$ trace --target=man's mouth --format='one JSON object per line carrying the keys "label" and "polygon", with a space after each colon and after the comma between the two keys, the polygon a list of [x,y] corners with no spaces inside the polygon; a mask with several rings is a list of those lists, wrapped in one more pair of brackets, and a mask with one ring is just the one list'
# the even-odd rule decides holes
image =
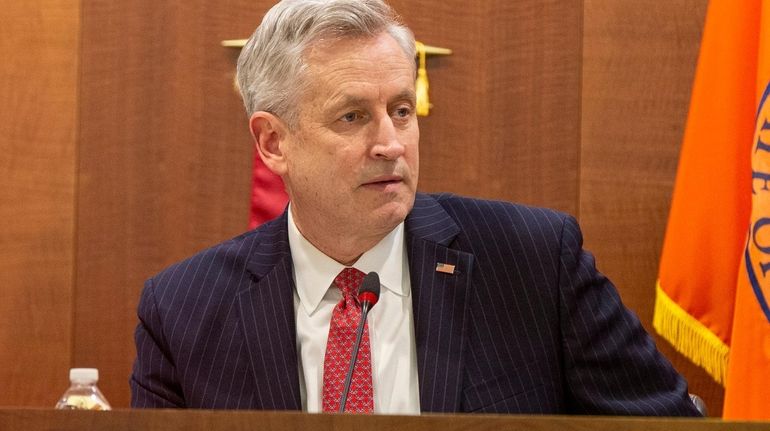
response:
{"label": "man's mouth", "polygon": [[397,185],[403,182],[403,177],[396,175],[383,175],[371,179],[362,185],[369,188],[386,188],[392,185]]}

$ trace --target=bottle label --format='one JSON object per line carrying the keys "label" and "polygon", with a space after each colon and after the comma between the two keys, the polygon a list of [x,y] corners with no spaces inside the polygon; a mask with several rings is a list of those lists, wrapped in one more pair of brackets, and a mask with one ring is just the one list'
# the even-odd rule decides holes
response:
{"label": "bottle label", "polygon": [[77,395],[69,395],[60,406],[61,409],[93,410],[110,410],[110,408],[99,401],[89,396]]}

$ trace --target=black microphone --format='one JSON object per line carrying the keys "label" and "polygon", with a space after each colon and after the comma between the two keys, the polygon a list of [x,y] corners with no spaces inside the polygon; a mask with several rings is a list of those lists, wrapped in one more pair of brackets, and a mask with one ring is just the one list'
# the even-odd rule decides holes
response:
{"label": "black microphone", "polygon": [[349,368],[344,383],[343,391],[341,395],[339,413],[344,413],[346,401],[351,384],[354,370],[366,320],[368,313],[378,301],[380,292],[380,286],[379,277],[376,272],[369,272],[364,278],[359,289],[357,297],[362,306],[362,313],[358,328],[355,342],[353,346]]}

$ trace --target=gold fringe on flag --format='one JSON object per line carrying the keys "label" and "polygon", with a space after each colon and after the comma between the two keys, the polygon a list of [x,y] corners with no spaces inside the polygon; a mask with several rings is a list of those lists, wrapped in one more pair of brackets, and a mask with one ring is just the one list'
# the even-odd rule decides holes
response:
{"label": "gold fringe on flag", "polygon": [[653,319],[653,326],[660,335],[672,344],[674,348],[697,365],[705,369],[719,384],[724,385],[729,353],[729,347],[709,329],[683,309],[666,294],[658,281],[656,287],[656,298]]}

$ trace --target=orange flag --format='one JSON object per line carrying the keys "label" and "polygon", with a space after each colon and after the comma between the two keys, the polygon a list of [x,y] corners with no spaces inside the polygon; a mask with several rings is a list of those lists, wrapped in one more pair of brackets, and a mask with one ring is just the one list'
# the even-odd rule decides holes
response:
{"label": "orange flag", "polygon": [[770,27],[770,21],[763,18],[769,6],[763,8],[761,0],[712,0],[709,4],[673,197],[661,260],[653,325],[656,330],[680,351],[726,386],[725,418],[770,418],[770,363],[770,315],[765,304],[770,280],[764,281],[765,270],[770,278],[770,225],[764,230],[763,220],[770,220],[770,189],[764,179],[765,172],[770,183],[770,145],[766,150],[762,140],[764,127],[768,128],[766,140],[770,144],[770,123],[765,124],[763,115],[764,93],[770,77],[770,59],[760,54],[769,48],[762,40],[761,29]]}
{"label": "orange flag", "polygon": [[735,308],[726,385],[724,413],[725,418],[754,419],[770,419],[770,308],[767,303],[770,299],[770,101],[767,96],[770,92],[770,3],[762,1],[755,20],[759,21],[758,38],[756,84],[757,105],[751,151],[751,211],[745,249],[739,273],[735,301]]}

